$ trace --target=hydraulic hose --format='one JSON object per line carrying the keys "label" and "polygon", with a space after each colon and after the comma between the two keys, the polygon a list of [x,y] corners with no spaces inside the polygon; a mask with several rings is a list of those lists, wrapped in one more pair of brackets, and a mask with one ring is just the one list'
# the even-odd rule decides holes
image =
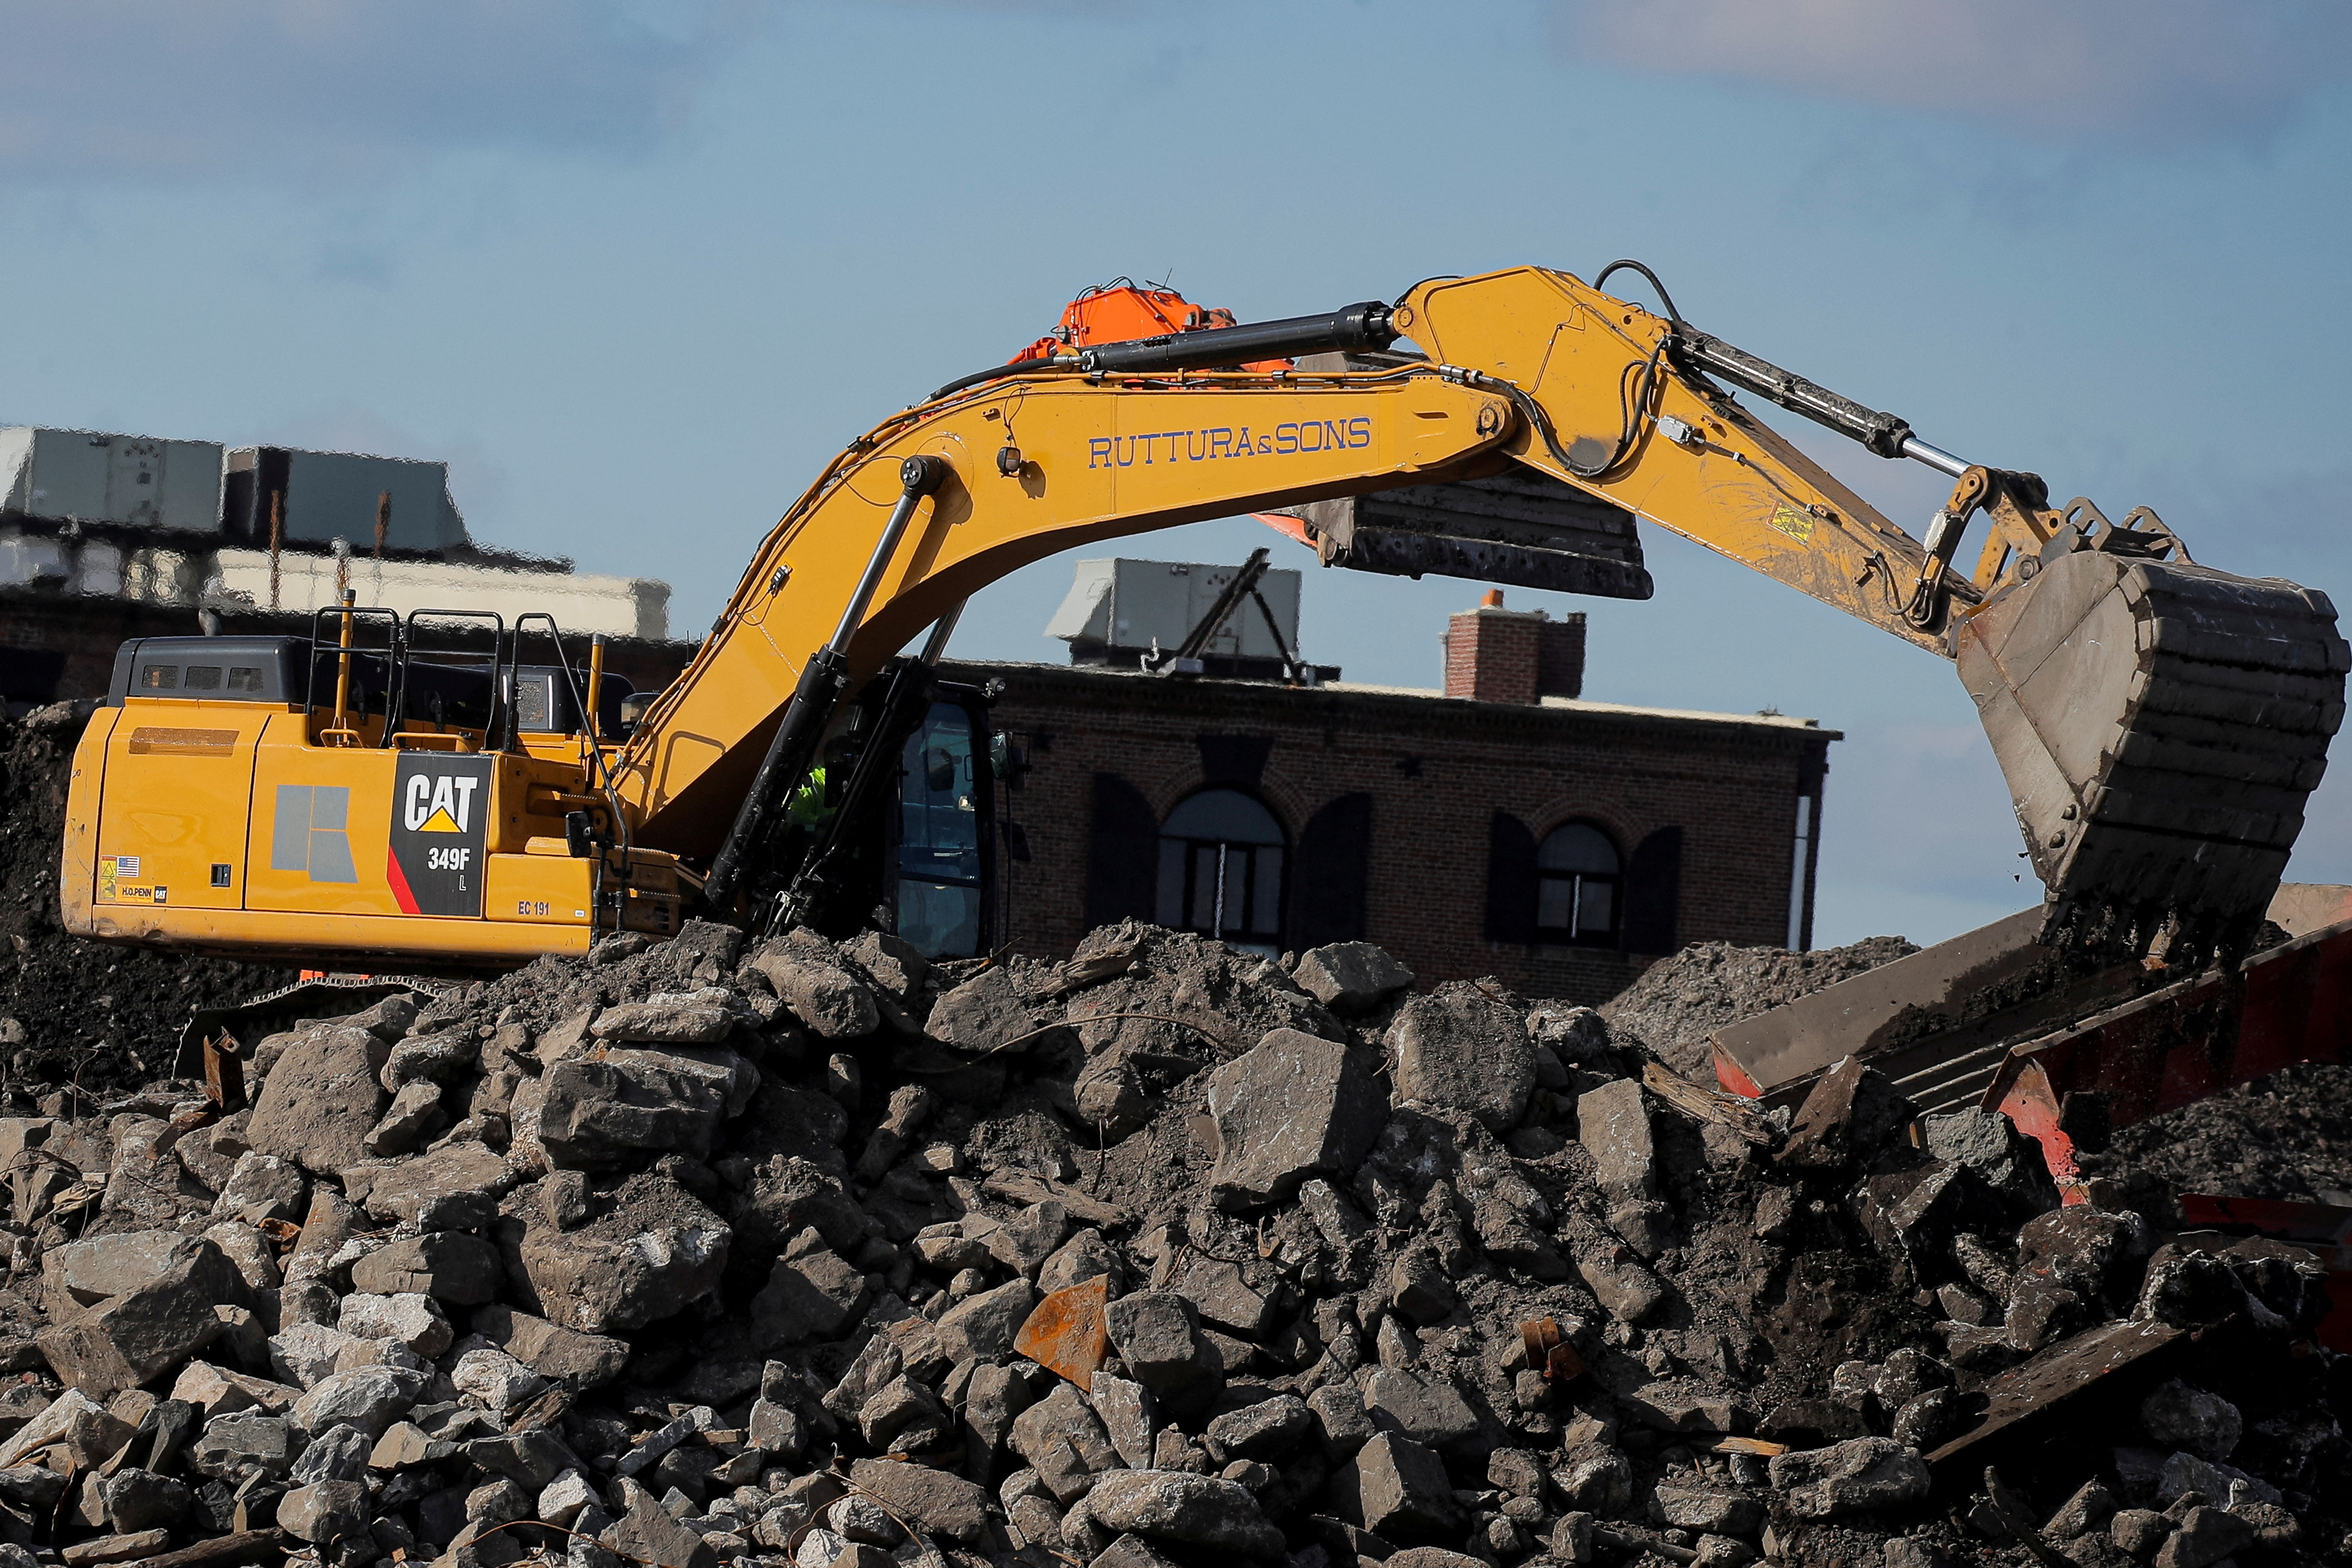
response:
{"label": "hydraulic hose", "polygon": [[986,382],[1047,371],[1079,370],[1090,374],[1144,375],[1220,367],[1325,351],[1374,351],[1385,350],[1398,339],[1388,304],[1370,300],[1323,314],[1171,334],[1089,347],[1072,357],[1009,362],[958,378],[932,393],[929,402]]}

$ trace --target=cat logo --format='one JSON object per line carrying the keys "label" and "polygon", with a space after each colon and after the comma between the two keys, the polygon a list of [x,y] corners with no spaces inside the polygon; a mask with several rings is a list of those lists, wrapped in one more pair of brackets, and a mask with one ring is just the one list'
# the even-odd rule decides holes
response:
{"label": "cat logo", "polygon": [[474,794],[482,779],[439,771],[430,775],[421,771],[406,778],[402,788],[404,829],[411,831],[464,834],[467,832]]}
{"label": "cat logo", "polygon": [[410,754],[400,758],[394,787],[394,813],[386,862],[386,880],[401,911],[412,915],[479,917],[482,911],[483,854],[489,802],[490,760]]}

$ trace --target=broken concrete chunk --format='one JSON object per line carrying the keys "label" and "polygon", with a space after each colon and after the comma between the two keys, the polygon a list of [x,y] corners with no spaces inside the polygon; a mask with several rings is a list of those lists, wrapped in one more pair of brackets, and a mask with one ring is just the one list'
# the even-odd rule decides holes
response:
{"label": "broken concrete chunk", "polygon": [[2139,1409],[2143,1427],[2153,1440],[2167,1447],[2186,1449],[2216,1463],[2228,1459],[2244,1431],[2240,1410],[2230,1402],[2175,1378],[2158,1386],[2144,1399]]}
{"label": "broken concrete chunk", "polygon": [[981,1540],[988,1526],[988,1493],[971,1482],[920,1465],[873,1459],[858,1459],[851,1464],[851,1479],[859,1490],[879,1501],[887,1511],[927,1532],[968,1544]]}
{"label": "broken concrete chunk", "polygon": [[215,1303],[241,1303],[247,1299],[245,1281],[215,1245],[199,1238],[180,1238],[186,1245],[169,1249],[158,1271],[135,1288],[110,1298],[68,1322],[42,1331],[37,1337],[42,1354],[65,1382],[94,1397],[105,1398],[172,1370],[222,1332]]}
{"label": "broken concrete chunk", "polygon": [[1415,1246],[1400,1253],[1391,1267],[1387,1281],[1390,1305],[1412,1323],[1427,1325],[1444,1322],[1460,1309],[1460,1297],[1433,1250],[1425,1246]]}
{"label": "broken concrete chunk", "polygon": [[257,1300],[264,1292],[274,1292],[283,1283],[273,1248],[251,1225],[237,1220],[211,1226],[204,1233],[204,1239],[213,1243],[228,1259]]}
{"label": "broken concrete chunk", "polygon": [[902,1375],[890,1381],[863,1402],[857,1413],[857,1426],[868,1446],[883,1453],[917,1452],[940,1446],[955,1424],[933,1390]]}
{"label": "broken concrete chunk", "polygon": [[1972,1105],[1948,1113],[1925,1117],[1922,1126],[1928,1152],[1938,1160],[1970,1167],[1999,1195],[2015,1215],[2030,1214],[2058,1207],[2059,1198],[2039,1144],[2021,1133],[2007,1116]]}
{"label": "broken concrete chunk", "polygon": [[309,1202],[310,1177],[298,1163],[248,1150],[237,1157],[215,1199],[213,1211],[220,1217],[251,1222],[265,1218],[296,1221],[301,1218]]}
{"label": "broken concrete chunk", "polygon": [[1008,1446],[1028,1462],[1060,1503],[1066,1506],[1087,1493],[1097,1475],[1118,1466],[1121,1460],[1100,1420],[1073,1384],[1060,1384],[1042,1400],[1021,1412],[1013,1422]]}
{"label": "broken concrete chunk", "polygon": [[1156,1405],[1149,1390],[1138,1383],[1098,1371],[1092,1376],[1087,1396],[1113,1446],[1129,1469],[1151,1469],[1151,1458],[1158,1429]]}
{"label": "broken concrete chunk", "polygon": [[355,1427],[339,1423],[314,1436],[296,1459],[288,1475],[299,1486],[327,1479],[362,1479],[376,1440],[364,1436]]}
{"label": "broken concrete chunk", "polygon": [[1578,1140],[1593,1159],[1601,1190],[1616,1205],[1629,1205],[1656,1198],[1659,1189],[1655,1168],[1655,1154],[1644,1091],[1639,1080],[1626,1079],[1605,1083],[1579,1096],[1577,1103]]}
{"label": "broken concrete chunk", "polygon": [[411,1084],[425,1082],[445,1085],[480,1059],[481,1039],[472,1029],[454,1029],[402,1040],[394,1045],[378,1078],[383,1088],[395,1096]]}
{"label": "broken concrete chunk", "polygon": [[866,1296],[866,1274],[820,1244],[778,1260],[764,1288],[751,1301],[751,1314],[760,1330],[778,1345],[788,1345],[835,1336],[851,1323]]}
{"label": "broken concrete chunk", "polygon": [[322,1028],[304,1032],[289,1046],[263,1082],[247,1134],[252,1150],[296,1163],[315,1176],[335,1176],[367,1157],[365,1141],[380,1118],[384,1102],[376,1076],[390,1054],[383,1040],[362,1029]]}
{"label": "broken concrete chunk", "polygon": [[[515,1186],[519,1177],[504,1159],[479,1143],[459,1142],[368,1170],[364,1195],[353,1194],[377,1225],[412,1224],[421,1230],[476,1229],[488,1225],[496,1215],[498,1199]],[[341,1173],[348,1191],[355,1185],[352,1173]]]}
{"label": "broken concrete chunk", "polygon": [[1272,1030],[1249,1051],[1219,1068],[1207,1082],[1207,1103],[1217,1130],[1219,1155],[1212,1177],[1212,1190],[1220,1207],[1241,1211],[1286,1200],[1311,1176],[1349,1177],[1371,1148],[1386,1115],[1385,1099],[1367,1053],[1291,1029]]}
{"label": "broken concrete chunk", "polygon": [[1818,1449],[1795,1451],[1771,1457],[1768,1468],[1772,1487],[1784,1494],[1784,1503],[1794,1517],[1808,1520],[1832,1519],[1853,1512],[1898,1507],[1925,1499],[1931,1486],[1928,1469],[1916,1451],[1885,1437],[1860,1437]]}
{"label": "broken concrete chunk", "polygon": [[1334,1383],[1317,1389],[1307,1401],[1316,1424],[1316,1434],[1327,1457],[1335,1461],[1351,1457],[1373,1437],[1377,1430],[1357,1388],[1347,1383]]}
{"label": "broken concrete chunk", "polygon": [[133,1533],[104,1535],[66,1545],[59,1555],[67,1568],[95,1568],[99,1565],[130,1562],[160,1554],[171,1544],[172,1531],[160,1527]]}
{"label": "broken concrete chunk", "polygon": [[940,1353],[950,1362],[998,1357],[1010,1352],[1019,1333],[1041,1301],[1035,1288],[1024,1280],[1018,1280],[970,1297],[943,1313],[938,1323]]}
{"label": "broken concrete chunk", "polygon": [[1883,1074],[1852,1056],[1834,1064],[1807,1095],[1794,1120],[1790,1135],[1776,1158],[1787,1169],[1827,1173],[1855,1164],[1866,1164],[1916,1116],[1916,1110]]}
{"label": "broken concrete chunk", "polygon": [[712,995],[667,994],[636,1002],[622,1002],[599,1011],[589,1031],[593,1039],[617,1043],[642,1043],[668,1046],[712,1044],[724,1040],[735,1027],[735,1014],[723,1004],[723,991]]}
{"label": "broken concrete chunk", "polygon": [[1365,1408],[1376,1428],[1397,1432],[1430,1448],[1446,1448],[1475,1437],[1479,1430],[1477,1417],[1451,1380],[1439,1372],[1423,1377],[1401,1369],[1383,1366],[1365,1374],[1362,1385]]}
{"label": "broken concrete chunk", "polygon": [[1649,1322],[1668,1300],[1665,1287],[1625,1245],[1588,1224],[1570,1223],[1563,1228],[1572,1243],[1570,1250],[1577,1272],[1604,1309],[1618,1322],[1637,1325]]}
{"label": "broken concrete chunk", "polygon": [[282,1477],[289,1472],[298,1450],[286,1416],[248,1410],[215,1416],[207,1421],[187,1451],[189,1465],[200,1474],[236,1486],[253,1475]]}
{"label": "broken concrete chunk", "polygon": [[1273,1459],[1286,1454],[1309,1434],[1317,1423],[1308,1404],[1295,1395],[1283,1395],[1215,1416],[1206,1427],[1203,1437],[1213,1457],[1226,1462],[1237,1459]]}
{"label": "broken concrete chunk", "polygon": [[794,1236],[813,1227],[835,1251],[853,1254],[865,1241],[869,1224],[866,1216],[837,1175],[807,1159],[779,1155],[755,1166],[750,1181],[737,1195],[729,1214],[744,1256],[780,1254]]}
{"label": "broken concrete chunk", "polygon": [[1030,1008],[1015,989],[1009,971],[1002,966],[991,968],[942,994],[934,1004],[924,1029],[928,1036],[940,1043],[962,1051],[978,1053],[1003,1049],[1031,1034],[1036,1026]]}
{"label": "broken concrete chunk", "polygon": [[102,1463],[132,1437],[135,1427],[113,1416],[105,1406],[79,1389],[69,1387],[33,1417],[0,1449],[0,1470],[14,1467],[42,1449],[63,1443],[71,1452],[77,1465],[87,1469]]}
{"label": "broken concrete chunk", "polygon": [[1036,1281],[1039,1289],[1047,1294],[1098,1278],[1106,1278],[1115,1290],[1123,1273],[1118,1254],[1098,1229],[1090,1228],[1076,1232],[1039,1266]]}
{"label": "broken concrete chunk", "polygon": [[1571,1508],[1608,1517],[1621,1514],[1631,1501],[1634,1477],[1627,1455],[1597,1439],[1571,1447],[1552,1474],[1555,1487]]}
{"label": "broken concrete chunk", "polygon": [[1430,995],[1412,997],[1401,1007],[1385,1037],[1392,1061],[1395,1093],[1399,1101],[1469,1113],[1496,1134],[1507,1131],[1520,1121],[1535,1085],[1533,1046],[1517,1014],[1472,986],[1450,982]]}
{"label": "broken concrete chunk", "polygon": [[1283,1533],[1267,1521],[1251,1492],[1234,1482],[1178,1471],[1119,1470],[1099,1477],[1087,1497],[1087,1507],[1097,1523],[1112,1532],[1126,1532],[1265,1560],[1280,1559],[1284,1551]]}
{"label": "broken concrete chunk", "polygon": [[283,1410],[300,1396],[301,1388],[237,1372],[228,1371],[199,1359],[187,1364],[173,1385],[169,1397],[194,1406],[203,1420],[258,1406],[270,1413]]}
{"label": "broken concrete chunk", "polygon": [[441,1108],[441,1087],[427,1079],[402,1086],[363,1143],[368,1155],[380,1158],[407,1154],[448,1122]]}
{"label": "broken concrete chunk", "polygon": [[1212,1375],[1204,1361],[1195,1309],[1187,1299],[1171,1291],[1138,1292],[1108,1303],[1105,1310],[1105,1327],[1109,1342],[1134,1377],[1164,1402],[1194,1390]]}
{"label": "broken concrete chunk", "polygon": [[626,1340],[578,1332],[495,1302],[479,1308],[472,1316],[472,1331],[551,1382],[560,1384],[577,1392],[599,1386],[618,1378],[631,1351]]}
{"label": "broken concrete chunk", "polygon": [[983,1240],[991,1255],[1006,1267],[1024,1276],[1033,1275],[1061,1244],[1069,1228],[1067,1210],[1060,1201],[1049,1199],[1028,1205],[1019,1214],[988,1230]]}
{"label": "broken concrete chunk", "polygon": [[1371,1438],[1331,1479],[1331,1495],[1343,1519],[1389,1542],[1412,1542],[1455,1535],[1462,1517],[1444,1466],[1429,1448],[1397,1433],[1382,1432]]}
{"label": "broken concrete chunk", "polygon": [[677,1312],[718,1289],[732,1234],[718,1217],[667,1176],[642,1174],[630,1176],[610,1191],[608,1211],[574,1231],[529,1227],[520,1248],[520,1261],[547,1318],[591,1334],[637,1328]]}
{"label": "broken concrete chunk", "polygon": [[790,936],[770,943],[747,966],[765,977],[797,1021],[823,1039],[855,1039],[872,1034],[879,1026],[880,1012],[871,989],[844,968],[819,956],[817,949],[796,943]]}
{"label": "broken concrete chunk", "polygon": [[[320,1323],[295,1322],[268,1340],[271,1366],[286,1383],[306,1390],[337,1370],[341,1354],[356,1342],[339,1328]],[[340,1301],[334,1308],[340,1317]]]}
{"label": "broken concrete chunk", "polygon": [[1751,1537],[1763,1522],[1765,1507],[1759,1499],[1722,1488],[1676,1485],[1660,1481],[1653,1493],[1664,1523],[1672,1527],[1708,1533]]}
{"label": "broken concrete chunk", "polygon": [[1263,1340],[1272,1326],[1273,1301],[1247,1285],[1239,1268],[1230,1261],[1197,1256],[1189,1259],[1169,1282],[1169,1287],[1193,1303],[1201,1321],[1251,1340]]}
{"label": "broken concrete chunk", "polygon": [[546,1386],[546,1380],[505,1352],[488,1347],[466,1351],[449,1375],[456,1389],[494,1413],[502,1413],[536,1395]]}
{"label": "broken concrete chunk", "polygon": [[355,1292],[341,1301],[338,1328],[344,1333],[359,1339],[393,1340],[429,1360],[447,1350],[455,1336],[450,1324],[431,1298],[419,1294],[378,1295]]}
{"label": "broken concrete chunk", "polygon": [[684,1052],[639,1050],[570,1058],[545,1073],[537,1125],[538,1141],[557,1166],[588,1171],[612,1169],[667,1152],[699,1159],[709,1153],[737,1080],[730,1067],[740,1060],[728,1051],[724,1072]]}
{"label": "broken concrete chunk", "polygon": [[93,1307],[112,1297],[128,1294],[194,1257],[201,1243],[174,1230],[152,1229],[126,1232],[49,1247],[41,1256],[43,1294],[52,1320],[75,1317],[74,1307]]}
{"label": "broken concrete chunk", "polygon": [[650,1493],[639,1489],[625,1515],[604,1531],[597,1538],[598,1545],[625,1561],[661,1568],[717,1568],[718,1557],[702,1538],[672,1517]]}
{"label": "broken concrete chunk", "polygon": [[422,1374],[397,1367],[370,1366],[332,1374],[308,1390],[289,1412],[295,1429],[315,1434],[339,1423],[351,1425],[374,1438],[408,1410],[424,1390],[427,1379]]}
{"label": "broken concrete chunk", "polygon": [[1412,986],[1414,974],[1379,946],[1365,942],[1345,942],[1311,948],[1302,954],[1291,977],[1303,989],[1341,1017],[1356,1017],[1370,1012],[1388,998]]}
{"label": "broken concrete chunk", "polygon": [[417,1293],[454,1306],[476,1306],[492,1301],[503,1281],[503,1270],[495,1249],[480,1238],[459,1231],[440,1231],[396,1239],[352,1265],[352,1279],[354,1291],[381,1295]]}

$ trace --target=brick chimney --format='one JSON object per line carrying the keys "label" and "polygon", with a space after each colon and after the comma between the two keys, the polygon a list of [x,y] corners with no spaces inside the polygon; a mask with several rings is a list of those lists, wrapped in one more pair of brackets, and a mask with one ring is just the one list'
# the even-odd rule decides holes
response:
{"label": "brick chimney", "polygon": [[1453,614],[1445,636],[1445,695],[1489,702],[1535,704],[1545,696],[1577,697],[1580,693],[1585,648],[1585,615],[1573,612],[1555,622],[1542,610],[1517,612],[1504,609],[1502,590],[1487,590],[1479,608]]}

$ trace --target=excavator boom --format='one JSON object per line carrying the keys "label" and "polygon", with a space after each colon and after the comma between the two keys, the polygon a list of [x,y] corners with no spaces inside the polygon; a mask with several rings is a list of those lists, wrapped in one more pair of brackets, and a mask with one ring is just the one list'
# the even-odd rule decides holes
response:
{"label": "excavator boom", "polygon": [[[604,895],[604,868],[655,863],[719,914],[765,922],[800,911],[780,828],[855,688],[988,582],[1060,550],[1183,523],[1530,469],[1700,543],[1960,666],[2009,780],[2049,898],[2047,935],[2070,932],[2187,956],[2246,941],[2277,881],[2341,713],[2347,652],[2326,597],[2276,580],[2245,580],[2190,563],[2178,538],[2144,510],[2111,526],[2085,501],[2053,510],[2035,476],[1971,465],[1921,440],[1904,423],[1562,272],[1526,268],[1419,285],[1395,303],[1232,327],[1160,290],[1128,313],[1175,329],[1115,341],[1087,340],[1112,303],[1078,312],[1014,361],[961,378],[850,444],[762,541],[713,633],[617,753],[590,747],[568,786],[504,762],[485,785],[502,834],[489,861],[571,851],[586,909]],[[100,898],[98,866],[144,776],[124,753],[77,782],[65,875],[68,920],[91,935],[239,949],[239,915],[226,907],[189,915]],[[1954,494],[1925,539],[1914,539],[1753,415],[1729,388],[1780,402],[1889,455],[1918,459],[1955,477]],[[320,952],[435,942],[407,927],[389,938],[362,893],[321,903],[306,937]],[[328,726],[311,704],[280,735],[351,772],[352,743],[414,748],[393,727]],[[548,930],[527,917],[505,939],[517,958],[548,949]],[[1954,564],[1975,517],[1986,536],[1972,571]],[[562,773],[545,747],[533,765]]]}

